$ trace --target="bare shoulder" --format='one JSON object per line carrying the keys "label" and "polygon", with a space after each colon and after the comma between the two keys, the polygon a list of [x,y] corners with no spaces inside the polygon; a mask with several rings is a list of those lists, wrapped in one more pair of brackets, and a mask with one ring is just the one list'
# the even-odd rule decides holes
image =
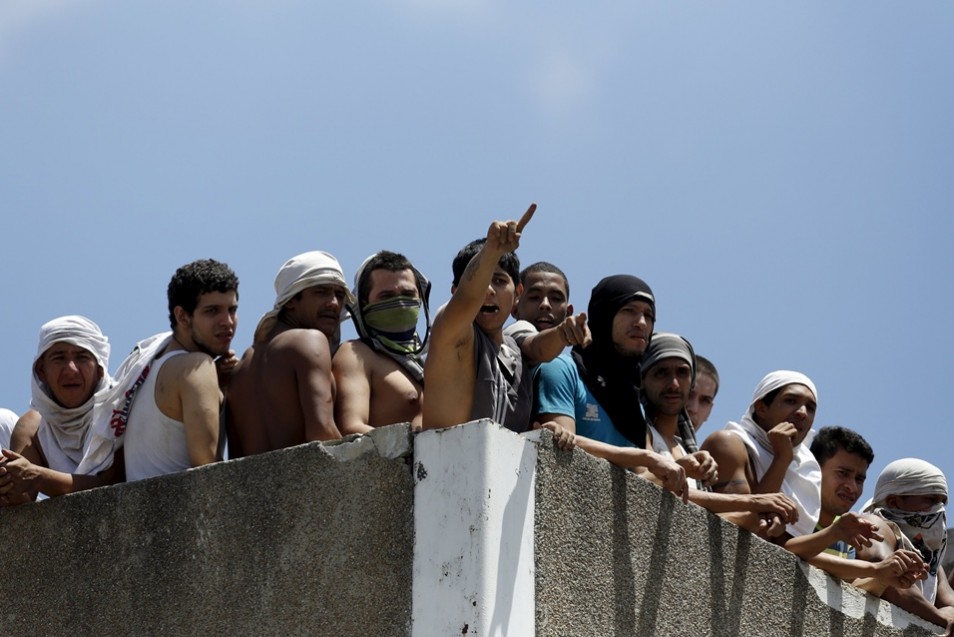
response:
{"label": "bare shoulder", "polygon": [[188,373],[196,371],[202,371],[206,368],[212,369],[213,373],[215,369],[213,358],[204,352],[187,352],[168,359],[163,365],[160,371],[163,375]]}
{"label": "bare shoulder", "polygon": [[38,411],[30,409],[18,419],[11,435],[10,444],[10,449],[20,454],[27,447],[31,446],[34,442],[42,418]]}
{"label": "bare shoulder", "polygon": [[328,339],[321,331],[314,329],[295,328],[287,330],[273,337],[268,346],[271,353],[283,356],[313,358],[317,356],[331,358],[331,349]]}
{"label": "bare shoulder", "polygon": [[18,435],[32,437],[37,433],[42,418],[39,412],[34,409],[30,409],[20,417],[16,423],[13,434]]}
{"label": "bare shoulder", "polygon": [[744,444],[738,436],[726,430],[722,429],[714,432],[709,435],[702,444],[701,449],[707,451],[713,456],[718,455],[722,457],[737,459],[743,462],[747,459],[747,452]]}

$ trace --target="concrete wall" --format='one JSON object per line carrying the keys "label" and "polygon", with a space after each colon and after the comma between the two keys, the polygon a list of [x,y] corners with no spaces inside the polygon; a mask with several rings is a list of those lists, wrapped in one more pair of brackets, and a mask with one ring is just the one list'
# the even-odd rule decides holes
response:
{"label": "concrete wall", "polygon": [[410,439],[406,426],[395,426],[374,437],[330,447],[312,444],[145,481],[111,487],[0,511],[0,622],[5,633],[25,635],[326,635],[410,635],[413,483],[410,468]]}
{"label": "concrete wall", "polygon": [[932,627],[875,598],[837,582],[777,548],[584,452],[554,450],[548,433],[518,436],[487,421],[411,436],[401,424],[333,445],[312,444],[138,483],[121,485],[0,511],[0,618],[7,633],[33,635],[167,635],[200,634],[436,637],[452,635],[571,636],[650,635],[825,635],[848,636],[929,635]]}

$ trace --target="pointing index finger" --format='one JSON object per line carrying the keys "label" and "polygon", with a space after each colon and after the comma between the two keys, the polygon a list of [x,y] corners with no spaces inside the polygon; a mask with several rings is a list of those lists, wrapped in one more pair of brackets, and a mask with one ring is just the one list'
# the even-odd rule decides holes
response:
{"label": "pointing index finger", "polygon": [[527,210],[520,219],[517,224],[516,229],[518,233],[522,232],[526,225],[527,225],[534,214],[537,207],[536,203],[532,203]]}

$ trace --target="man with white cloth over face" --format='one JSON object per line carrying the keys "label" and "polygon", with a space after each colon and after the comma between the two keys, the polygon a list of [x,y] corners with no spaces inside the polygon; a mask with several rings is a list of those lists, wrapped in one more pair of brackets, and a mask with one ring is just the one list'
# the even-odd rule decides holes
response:
{"label": "man with white cloth over face", "polygon": [[881,592],[881,597],[916,615],[946,628],[946,635],[954,634],[954,594],[941,565],[946,548],[947,530],[945,505],[948,499],[947,483],[944,474],[935,466],[923,460],[912,458],[906,458],[889,463],[879,475],[874,496],[862,507],[878,525],[884,540],[858,550],[858,559],[874,561],[897,549],[916,550],[925,562],[927,577],[906,589],[888,587]]}
{"label": "man with white cloth over face", "polygon": [[51,496],[113,482],[117,479],[115,475],[91,476],[74,476],[82,459],[94,416],[94,407],[102,402],[115,383],[107,370],[111,344],[96,323],[83,316],[69,315],[54,319],[42,325],[31,377],[32,407],[18,421],[5,456],[6,460],[0,470],[0,505],[21,503],[36,498],[39,491]]}
{"label": "man with white cloth over face", "polygon": [[341,438],[334,419],[335,384],[332,374],[332,355],[345,305],[354,301],[337,258],[326,252],[312,251],[295,256],[284,263],[275,279],[276,300],[272,309],[263,315],[256,328],[253,345],[245,352],[231,379],[227,393],[227,418],[230,458],[252,455],[316,440],[322,441]]}

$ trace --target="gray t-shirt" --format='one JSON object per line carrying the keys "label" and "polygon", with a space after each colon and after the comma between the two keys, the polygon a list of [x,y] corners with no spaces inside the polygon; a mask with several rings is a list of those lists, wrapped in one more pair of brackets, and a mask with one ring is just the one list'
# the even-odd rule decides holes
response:
{"label": "gray t-shirt", "polygon": [[530,429],[530,416],[532,397],[532,387],[531,376],[515,339],[505,334],[503,343],[500,347],[478,327],[474,325],[474,342],[477,371],[471,419],[489,418],[518,433],[524,432]]}

